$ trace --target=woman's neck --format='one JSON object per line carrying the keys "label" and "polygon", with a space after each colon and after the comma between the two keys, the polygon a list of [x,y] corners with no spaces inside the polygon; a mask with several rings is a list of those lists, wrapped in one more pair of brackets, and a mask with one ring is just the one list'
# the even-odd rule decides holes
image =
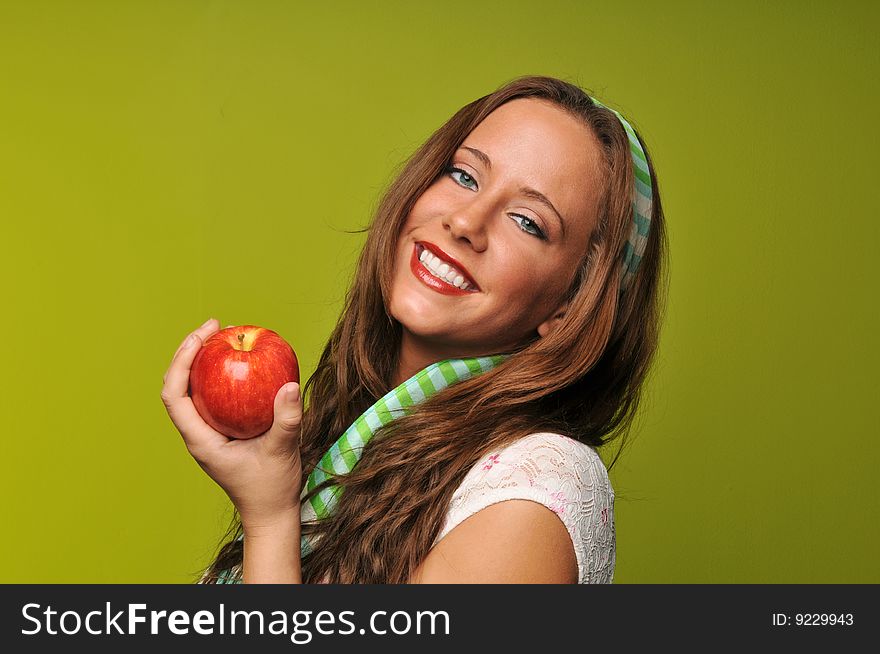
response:
{"label": "woman's neck", "polygon": [[424,368],[440,359],[433,359],[430,351],[420,344],[404,329],[401,338],[401,342],[396,371],[392,383],[392,388],[395,388]]}
{"label": "woman's neck", "polygon": [[450,348],[445,348],[435,343],[428,342],[415,336],[407,330],[403,328],[397,367],[391,387],[395,388],[423,369],[432,364],[445,359],[456,358],[475,355],[464,353],[459,350],[454,351]]}
{"label": "woman's neck", "polygon": [[401,334],[401,341],[397,366],[392,382],[392,390],[417,373],[430,365],[448,359],[479,357],[513,351],[513,344],[506,348],[502,344],[498,344],[500,349],[493,351],[478,350],[475,345],[471,350],[460,344],[445,344],[420,338],[403,328]]}

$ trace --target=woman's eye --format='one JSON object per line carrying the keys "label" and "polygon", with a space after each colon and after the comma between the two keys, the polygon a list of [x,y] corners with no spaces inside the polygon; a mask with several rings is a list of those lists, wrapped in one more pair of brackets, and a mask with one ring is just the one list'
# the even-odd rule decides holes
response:
{"label": "woman's eye", "polygon": [[445,170],[458,184],[467,188],[473,188],[465,183],[463,183],[454,177],[454,173],[459,173],[463,176],[461,177],[470,180],[475,184],[475,179],[462,169],[450,166]]}
{"label": "woman's eye", "polygon": [[[534,220],[518,214],[511,214],[511,216],[517,223],[522,231],[535,236],[545,241],[546,236]],[[472,188],[476,187],[475,179],[465,171],[459,168],[449,165],[444,171],[461,186],[468,188]],[[473,187],[468,185],[467,180],[473,183]],[[456,179],[455,174],[461,174],[460,178]]]}
{"label": "woman's eye", "polygon": [[526,232],[534,235],[541,239],[546,238],[542,230],[538,226],[536,222],[529,218],[518,214],[510,214],[512,218],[516,221],[521,229]]}

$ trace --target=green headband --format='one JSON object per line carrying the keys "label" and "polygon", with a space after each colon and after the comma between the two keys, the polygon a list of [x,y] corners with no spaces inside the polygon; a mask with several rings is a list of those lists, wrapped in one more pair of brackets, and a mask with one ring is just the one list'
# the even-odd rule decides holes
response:
{"label": "green headband", "polygon": [[646,246],[652,211],[652,185],[647,158],[634,130],[621,114],[591,97],[594,104],[613,112],[619,119],[628,137],[633,163],[635,185],[633,191],[633,223],[624,251],[622,266],[620,293],[624,292],[630,285],[640,262]]}

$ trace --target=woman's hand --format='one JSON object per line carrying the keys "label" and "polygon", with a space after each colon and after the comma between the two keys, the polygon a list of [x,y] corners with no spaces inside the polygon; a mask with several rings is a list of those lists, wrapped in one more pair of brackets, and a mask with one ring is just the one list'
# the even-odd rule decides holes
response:
{"label": "woman's hand", "polygon": [[301,463],[299,450],[302,407],[299,384],[291,382],[279,389],[274,402],[274,423],[266,433],[251,439],[231,439],[211,428],[197,412],[188,394],[190,369],[195,356],[205,339],[219,330],[219,321],[210,319],[186,338],[177,350],[165,375],[161,396],[170,418],[181,435],[189,452],[206,473],[226,492],[238,510],[245,530],[265,529],[300,512]]}

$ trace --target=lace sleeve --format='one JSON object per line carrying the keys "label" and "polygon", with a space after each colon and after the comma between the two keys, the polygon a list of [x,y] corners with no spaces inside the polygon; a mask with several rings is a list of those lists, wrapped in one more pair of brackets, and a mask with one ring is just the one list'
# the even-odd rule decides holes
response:
{"label": "lace sleeve", "polygon": [[579,583],[612,583],[615,564],[615,535],[613,515],[614,493],[603,462],[594,449],[561,434],[536,433],[523,438],[499,451],[488,454],[471,469],[453,496],[443,525],[434,544],[465,519],[492,504],[510,499],[527,499],[543,504],[559,516],[572,539],[579,569]]}

